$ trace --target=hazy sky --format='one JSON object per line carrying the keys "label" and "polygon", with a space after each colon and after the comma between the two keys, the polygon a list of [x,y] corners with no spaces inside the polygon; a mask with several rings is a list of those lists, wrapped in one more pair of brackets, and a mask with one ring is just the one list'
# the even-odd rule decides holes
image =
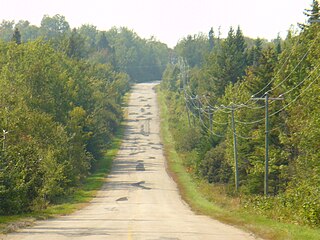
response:
{"label": "hazy sky", "polygon": [[78,27],[84,24],[91,24],[95,26],[100,30],[108,30],[114,26],[125,26],[133,30],[141,37],[146,38],[153,36],[172,47],[176,44],[178,40],[190,34],[196,34],[200,32],[208,33],[212,26],[217,34],[219,25],[221,26],[222,36],[226,35],[230,26],[237,27],[239,24],[245,36],[256,37],[271,39],[275,38],[279,32],[284,37],[291,24],[295,26],[297,22],[305,22],[306,18],[303,14],[304,8],[309,8],[313,0],[0,0],[0,20],[28,20],[33,24],[39,26],[42,18],[46,14],[52,16],[56,14],[60,14],[65,16],[71,27]]}

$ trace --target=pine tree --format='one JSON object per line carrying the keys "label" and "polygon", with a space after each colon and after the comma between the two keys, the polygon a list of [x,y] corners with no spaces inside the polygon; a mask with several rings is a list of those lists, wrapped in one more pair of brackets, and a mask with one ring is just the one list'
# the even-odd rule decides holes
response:
{"label": "pine tree", "polygon": [[240,28],[240,26],[238,26],[235,37],[236,55],[236,60],[238,64],[235,66],[237,67],[236,71],[237,76],[240,77],[244,75],[245,74],[246,62],[245,49],[246,51],[246,45],[242,31]]}
{"label": "pine tree", "polygon": [[255,45],[253,51],[253,65],[256,66],[258,65],[260,57],[261,57],[262,51],[262,40],[259,38],[258,37],[255,41]]}
{"label": "pine tree", "polygon": [[212,27],[209,32],[209,39],[210,49],[211,51],[214,47],[214,32]]}
{"label": "pine tree", "polygon": [[308,22],[311,23],[314,21],[318,20],[320,19],[319,16],[319,4],[317,0],[313,0],[312,6],[311,4],[312,9],[306,9],[306,10],[304,14],[308,17],[309,17]]}
{"label": "pine tree", "polygon": [[245,50],[246,46],[243,34],[241,28],[240,30],[240,26],[238,26],[235,37],[235,41],[236,47],[238,52],[243,53]]}
{"label": "pine tree", "polygon": [[15,28],[15,30],[12,37],[12,41],[13,41],[17,44],[21,44],[21,36],[20,32],[18,28]]}
{"label": "pine tree", "polygon": [[307,22],[309,23],[307,24],[298,24],[301,29],[303,30],[305,29],[312,24],[320,20],[320,9],[319,2],[317,0],[313,0],[312,4],[311,5],[311,9],[305,9],[304,16],[305,14],[308,18]]}
{"label": "pine tree", "polygon": [[71,33],[71,36],[68,38],[67,43],[67,47],[66,51],[67,55],[71,58],[75,58],[79,59],[84,57],[86,54],[86,52],[84,48],[84,40],[80,34],[79,34],[75,28],[74,28]]}
{"label": "pine tree", "polygon": [[278,33],[277,39],[274,40],[274,42],[276,46],[276,50],[277,54],[280,54],[282,51],[281,41],[282,42],[280,35]]}
{"label": "pine tree", "polygon": [[98,41],[98,44],[97,45],[99,50],[104,49],[108,49],[109,47],[109,43],[104,32],[103,32]]}

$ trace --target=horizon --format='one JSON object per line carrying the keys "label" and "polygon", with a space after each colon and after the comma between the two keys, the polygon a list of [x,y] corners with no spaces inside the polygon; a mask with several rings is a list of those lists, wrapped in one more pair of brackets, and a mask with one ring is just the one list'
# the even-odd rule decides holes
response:
{"label": "horizon", "polygon": [[[12,21],[16,23],[20,20],[24,20],[29,21],[31,25],[40,26],[43,16],[47,15],[51,17],[57,14],[64,16],[69,24],[71,28],[78,28],[82,25],[88,24],[95,26],[101,31],[107,31],[114,27],[118,28],[125,27],[133,31],[142,38],[149,39],[152,37],[172,48],[181,40],[189,35],[193,36],[201,33],[207,35],[212,26],[216,37],[218,34],[218,29],[221,28],[221,37],[225,38],[231,26],[235,29],[240,26],[244,36],[255,39],[260,38],[270,41],[279,35],[284,38],[290,28],[297,29],[297,23],[305,23],[306,17],[302,12],[310,7],[312,1],[307,2],[299,0],[265,1],[245,0],[240,2],[232,0],[227,0],[222,3],[215,0],[200,0],[195,3],[191,0],[178,0],[173,2],[168,0],[159,1],[137,0],[136,1],[124,0],[102,2],[99,0],[92,0],[88,7],[88,1],[83,0],[77,1],[71,0],[66,2],[59,0],[52,2],[48,0],[33,0],[26,2],[22,2],[18,0],[12,0],[4,5],[0,10],[1,20]],[[21,8],[17,9],[18,4]],[[275,4],[278,8],[274,8]]]}

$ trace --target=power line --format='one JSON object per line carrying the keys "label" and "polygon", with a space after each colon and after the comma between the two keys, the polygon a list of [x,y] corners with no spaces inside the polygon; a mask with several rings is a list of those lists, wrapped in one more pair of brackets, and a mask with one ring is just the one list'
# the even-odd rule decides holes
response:
{"label": "power line", "polygon": [[293,103],[309,89],[312,85],[312,84],[316,82],[316,80],[318,80],[320,76],[320,72],[315,79],[299,94],[290,102],[284,106],[284,107],[277,111],[272,114],[268,115],[271,116],[273,116],[279,113],[288,107]]}
{"label": "power line", "polygon": [[[263,92],[276,78],[276,76],[278,76],[282,71],[282,70],[289,60],[294,51],[293,50],[298,44],[299,40],[300,42],[301,35],[299,35],[297,40],[294,45],[291,49],[290,53],[280,68],[272,79],[261,89],[257,92],[252,95],[254,97],[259,94]],[[246,101],[248,102],[251,100]]]}
{"label": "power line", "polygon": [[314,72],[320,67],[320,63],[309,73],[308,77],[304,78],[303,80],[293,87],[287,91],[281,94],[283,96],[291,92],[297,88],[301,85],[308,79],[309,79]]}

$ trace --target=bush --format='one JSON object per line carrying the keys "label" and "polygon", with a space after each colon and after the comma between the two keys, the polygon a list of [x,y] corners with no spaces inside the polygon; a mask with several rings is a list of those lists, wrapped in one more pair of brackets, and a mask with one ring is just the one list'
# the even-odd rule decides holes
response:
{"label": "bush", "polygon": [[200,172],[203,177],[210,183],[228,183],[232,175],[232,169],[227,160],[226,161],[225,150],[225,144],[221,144],[207,152],[204,159],[200,165]]}
{"label": "bush", "polygon": [[189,152],[197,148],[197,146],[199,143],[201,139],[201,135],[197,129],[192,127],[191,128],[187,127],[186,128],[182,127],[181,126],[177,132],[176,130],[175,137],[175,146],[178,152]]}

